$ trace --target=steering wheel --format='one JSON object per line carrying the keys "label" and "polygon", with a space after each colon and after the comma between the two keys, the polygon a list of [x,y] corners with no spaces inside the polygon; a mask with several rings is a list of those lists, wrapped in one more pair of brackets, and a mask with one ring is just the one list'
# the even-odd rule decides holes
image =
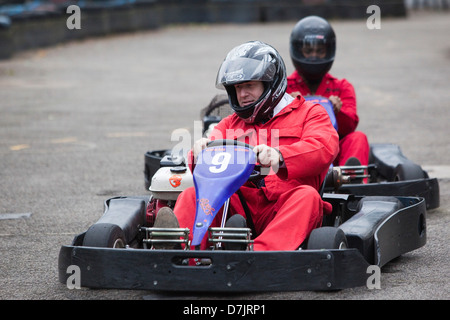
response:
{"label": "steering wheel", "polygon": [[[232,145],[245,147],[251,150],[253,150],[253,146],[246,143],[235,140],[227,139],[216,139],[218,140],[214,140],[207,143],[207,147],[215,147],[219,146]],[[259,164],[255,164],[255,166],[252,173],[248,179],[250,181],[254,181],[258,180],[263,179],[263,175],[261,173],[261,167],[263,167]]]}

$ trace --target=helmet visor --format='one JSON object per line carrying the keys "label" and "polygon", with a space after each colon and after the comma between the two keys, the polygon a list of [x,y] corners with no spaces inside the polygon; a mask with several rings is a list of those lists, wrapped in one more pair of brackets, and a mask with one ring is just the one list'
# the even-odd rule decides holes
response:
{"label": "helmet visor", "polygon": [[249,58],[236,58],[232,60],[225,60],[222,64],[218,72],[216,80],[216,87],[220,89],[224,89],[224,86],[233,85],[240,83],[251,81],[272,81],[276,73],[276,67],[274,63],[267,61]]}
{"label": "helmet visor", "polygon": [[326,62],[334,58],[334,46],[327,40],[325,36],[321,35],[307,35],[299,41],[295,41],[293,44],[293,53],[296,59],[302,62],[311,63],[321,63]]}

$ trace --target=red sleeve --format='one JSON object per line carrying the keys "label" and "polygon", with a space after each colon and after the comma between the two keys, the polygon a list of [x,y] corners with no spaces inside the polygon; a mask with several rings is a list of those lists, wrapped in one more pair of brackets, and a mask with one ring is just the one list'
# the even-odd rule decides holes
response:
{"label": "red sleeve", "polygon": [[298,84],[300,77],[297,72],[298,71],[294,71],[292,74],[287,77],[287,86],[286,93],[290,94],[297,91],[301,92],[301,91]]}
{"label": "red sleeve", "polygon": [[357,114],[356,95],[353,85],[343,78],[340,82],[340,86],[341,90],[339,96],[342,102],[342,107],[340,111],[337,116],[338,127],[338,131],[341,138],[354,131],[355,131],[359,121],[359,118]]}
{"label": "red sleeve", "polygon": [[304,120],[300,141],[285,145],[280,145],[279,149],[283,156],[288,172],[288,179],[309,177],[319,175],[327,171],[329,166],[333,161],[337,155],[339,150],[339,137],[331,123],[328,115],[324,108],[319,105],[316,105],[310,108]]}

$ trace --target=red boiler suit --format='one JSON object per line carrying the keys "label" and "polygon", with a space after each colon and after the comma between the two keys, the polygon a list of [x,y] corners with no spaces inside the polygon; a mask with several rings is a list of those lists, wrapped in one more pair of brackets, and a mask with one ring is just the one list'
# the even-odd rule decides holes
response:
{"label": "red boiler suit", "polygon": [[[214,129],[210,139],[235,139],[255,146],[263,143],[278,149],[284,158],[284,165],[276,173],[265,176],[265,186],[258,187],[249,181],[240,188],[248,206],[257,233],[254,242],[254,250],[296,250],[309,235],[313,229],[321,226],[324,209],[329,212],[331,205],[322,201],[318,191],[330,165],[337,155],[339,144],[338,136],[324,108],[317,104],[305,101],[300,95],[265,124],[246,124],[235,113],[223,119]],[[192,230],[195,217],[195,188],[191,187],[182,192],[178,197],[174,211],[182,228],[188,227]],[[229,215],[238,214],[245,216],[244,210],[238,197],[236,193],[231,197]],[[220,209],[211,226],[219,226],[222,213]],[[201,245],[201,249],[205,249],[209,246],[206,235]],[[191,170],[193,165],[191,156]]]}
{"label": "red boiler suit", "polygon": [[[367,165],[369,156],[369,145],[367,137],[363,132],[355,131],[359,121],[359,118],[357,114],[356,97],[353,85],[345,79],[338,79],[327,73],[322,79],[314,95],[322,96],[327,98],[332,95],[338,96],[342,102],[342,108],[336,117],[338,125],[338,131],[340,139],[340,150],[339,154],[335,160],[333,165],[342,166],[351,157],[355,157],[360,160],[362,165]],[[288,82],[287,93],[299,92],[305,96],[312,94],[307,84],[296,70],[287,78]]]}

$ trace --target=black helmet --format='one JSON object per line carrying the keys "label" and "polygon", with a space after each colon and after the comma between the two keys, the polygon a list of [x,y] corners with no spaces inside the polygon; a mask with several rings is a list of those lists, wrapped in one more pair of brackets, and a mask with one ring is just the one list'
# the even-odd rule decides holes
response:
{"label": "black helmet", "polygon": [[[231,106],[235,113],[247,123],[254,123],[270,117],[273,110],[285,93],[287,85],[285,64],[279,53],[274,48],[267,44],[259,41],[251,41],[238,46],[234,48],[229,52],[221,65],[217,75],[216,83],[216,87],[220,89],[225,88],[228,94],[228,98]],[[234,85],[249,81],[262,81],[264,85],[264,91],[260,98],[255,102],[244,107],[240,107],[238,102]]]}
{"label": "black helmet", "polygon": [[[304,18],[297,22],[291,33],[290,40],[290,53],[292,61],[298,73],[303,76],[306,80],[312,81],[316,81],[322,78],[331,68],[335,57],[336,47],[336,37],[332,27],[325,19],[317,16],[310,16]],[[319,50],[322,54],[317,54]]]}

